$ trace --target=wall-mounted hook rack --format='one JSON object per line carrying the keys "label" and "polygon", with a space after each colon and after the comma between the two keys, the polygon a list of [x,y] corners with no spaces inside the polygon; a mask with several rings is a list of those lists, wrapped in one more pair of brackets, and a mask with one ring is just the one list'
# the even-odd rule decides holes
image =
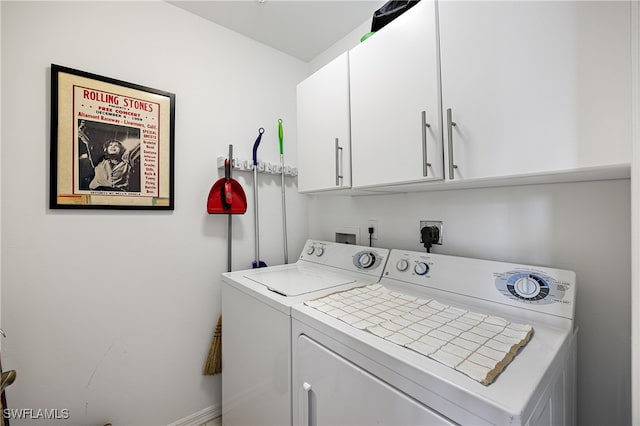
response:
{"label": "wall-mounted hook rack", "polygon": [[[258,161],[258,173],[276,174],[280,175],[282,171],[282,165],[278,164],[274,164],[264,161]],[[232,170],[252,172],[254,167],[252,161],[238,158],[232,158]],[[294,177],[298,175],[298,168],[286,165],[285,166],[285,176]],[[217,159],[217,169],[223,169],[226,157],[220,156]]]}

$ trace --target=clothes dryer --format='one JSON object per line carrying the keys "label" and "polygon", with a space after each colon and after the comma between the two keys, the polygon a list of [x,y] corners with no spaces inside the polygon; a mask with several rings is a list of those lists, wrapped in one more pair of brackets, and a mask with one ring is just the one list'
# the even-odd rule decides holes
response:
{"label": "clothes dryer", "polygon": [[575,424],[575,381],[577,332],[574,328],[575,273],[564,270],[392,249],[380,283],[306,301],[293,307],[293,367],[294,424],[387,425],[570,425]]}

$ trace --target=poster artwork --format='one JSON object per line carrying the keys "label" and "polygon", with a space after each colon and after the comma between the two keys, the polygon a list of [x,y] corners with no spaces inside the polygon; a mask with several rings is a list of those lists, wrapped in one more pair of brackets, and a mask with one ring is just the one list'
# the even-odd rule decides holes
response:
{"label": "poster artwork", "polygon": [[78,175],[76,183],[77,193],[86,194],[159,197],[159,169],[158,118],[159,105],[157,104],[81,87],[74,87],[74,97],[78,99],[77,124],[78,145],[76,154]]}
{"label": "poster artwork", "polygon": [[174,210],[174,146],[175,94],[52,64],[51,71],[51,149],[50,208],[142,209],[149,210]]}

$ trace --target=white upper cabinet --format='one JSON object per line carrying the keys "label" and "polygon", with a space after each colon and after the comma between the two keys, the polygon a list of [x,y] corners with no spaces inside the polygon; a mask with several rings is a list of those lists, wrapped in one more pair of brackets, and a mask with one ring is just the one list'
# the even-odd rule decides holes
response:
{"label": "white upper cabinet", "polygon": [[298,192],[313,192],[349,188],[351,187],[351,167],[349,105],[349,73],[348,54],[344,53],[309,77],[297,86],[298,170]]}
{"label": "white upper cabinet", "polygon": [[[630,4],[626,2],[560,1],[522,2],[440,1],[439,8],[443,121],[445,145],[452,148],[446,155],[446,178],[455,180],[553,172],[630,163],[631,153],[631,53]],[[447,127],[447,111],[455,125]]]}
{"label": "white upper cabinet", "polygon": [[513,184],[628,177],[631,155],[631,4],[627,1],[495,1],[423,0],[375,34],[309,78],[298,86],[299,168],[299,188],[304,193],[340,188],[380,191],[406,191]]}
{"label": "white upper cabinet", "polygon": [[366,187],[387,184],[433,180],[441,180],[443,176],[443,148],[438,91],[437,36],[434,1],[426,0],[422,1],[350,51],[352,157],[353,173],[353,187]]}

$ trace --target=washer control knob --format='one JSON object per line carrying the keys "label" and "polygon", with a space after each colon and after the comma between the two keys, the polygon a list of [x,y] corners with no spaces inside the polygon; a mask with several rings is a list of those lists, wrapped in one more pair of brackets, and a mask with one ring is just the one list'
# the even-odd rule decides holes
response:
{"label": "washer control knob", "polygon": [[536,280],[529,276],[520,278],[516,281],[514,286],[516,293],[525,298],[530,298],[535,296],[540,290],[540,286]]}
{"label": "washer control knob", "polygon": [[316,256],[319,257],[323,255],[325,250],[323,247],[318,247],[316,251]]}
{"label": "washer control knob", "polygon": [[375,255],[371,252],[362,252],[358,257],[357,261],[359,266],[366,269],[369,268],[375,264]]}
{"label": "washer control knob", "polygon": [[409,266],[409,262],[405,259],[401,259],[397,262],[396,266],[397,270],[403,272],[407,270]]}
{"label": "washer control knob", "polygon": [[414,272],[418,275],[423,276],[421,275],[426,275],[429,271],[429,266],[424,262],[417,262],[417,263],[414,268]]}
{"label": "washer control knob", "polygon": [[314,253],[315,249],[315,247],[314,246],[310,246],[307,250],[307,255],[312,255]]}

